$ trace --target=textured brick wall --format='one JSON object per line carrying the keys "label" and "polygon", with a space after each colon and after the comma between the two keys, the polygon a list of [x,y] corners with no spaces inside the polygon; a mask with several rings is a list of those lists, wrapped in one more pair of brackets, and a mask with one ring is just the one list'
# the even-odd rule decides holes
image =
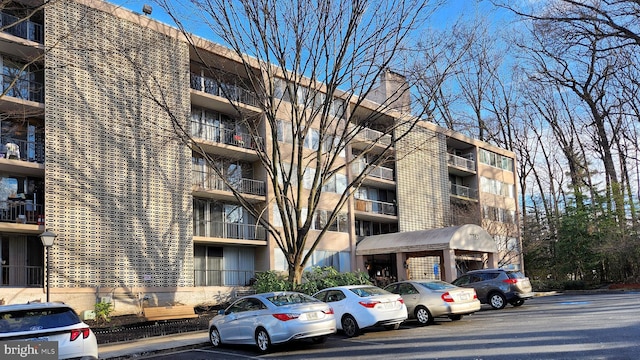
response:
{"label": "textured brick wall", "polygon": [[184,43],[108,14],[68,1],[53,2],[45,11],[45,46],[50,49],[45,58],[46,130],[46,225],[59,236],[51,252],[52,287],[74,287],[191,286],[193,282],[192,209],[190,150],[176,141],[169,117],[149,96],[163,97],[178,119],[186,123],[189,105],[188,49]]}
{"label": "textured brick wall", "polygon": [[448,175],[446,151],[446,141],[443,135],[422,127],[416,127],[404,138],[399,141],[396,148],[397,158],[397,176],[398,180],[397,189],[399,220],[399,231],[415,231],[443,227],[448,225],[449,213]]}

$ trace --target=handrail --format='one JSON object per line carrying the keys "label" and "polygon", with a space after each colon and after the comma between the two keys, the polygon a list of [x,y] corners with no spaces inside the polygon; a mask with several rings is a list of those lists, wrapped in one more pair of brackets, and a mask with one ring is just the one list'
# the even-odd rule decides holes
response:
{"label": "handrail", "polygon": [[451,183],[450,186],[450,190],[452,195],[463,197],[471,199],[477,199],[478,197],[478,190],[464,186],[456,184]]}
{"label": "handrail", "polygon": [[224,97],[233,101],[237,101],[248,105],[256,107],[259,105],[257,96],[253,92],[233,84],[225,83],[216,81],[215,79],[192,73],[191,74],[191,89],[202,91],[209,94],[217,96]]}
{"label": "handrail", "polygon": [[448,164],[454,166],[461,168],[467,169],[471,171],[475,171],[476,170],[475,161],[459,156],[452,154],[448,154]]}

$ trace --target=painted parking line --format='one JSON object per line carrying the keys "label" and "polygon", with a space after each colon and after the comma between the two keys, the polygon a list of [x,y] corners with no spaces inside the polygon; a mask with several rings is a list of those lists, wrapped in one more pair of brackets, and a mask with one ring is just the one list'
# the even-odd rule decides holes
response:
{"label": "painted parking line", "polygon": [[206,353],[217,354],[227,356],[231,356],[234,358],[251,359],[255,360],[257,359],[261,359],[261,357],[252,356],[240,354],[221,351],[214,350],[200,349],[194,349],[189,351],[192,351]]}
{"label": "painted parking line", "polygon": [[588,301],[571,301],[569,302],[564,302],[558,303],[561,305],[587,305],[592,303]]}

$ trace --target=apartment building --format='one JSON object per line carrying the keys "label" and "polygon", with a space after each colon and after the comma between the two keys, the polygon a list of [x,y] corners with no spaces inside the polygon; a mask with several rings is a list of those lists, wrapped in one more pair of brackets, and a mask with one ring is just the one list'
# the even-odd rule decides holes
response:
{"label": "apartment building", "polygon": [[[273,207],[273,193],[257,153],[276,141],[287,147],[286,117],[276,140],[261,121],[260,98],[243,85],[242,78],[262,76],[257,68],[249,75],[227,49],[201,38],[191,45],[176,29],[102,1],[72,0],[52,2],[32,15],[33,3],[18,1],[2,10],[1,52],[3,94],[0,98],[0,250],[0,299],[9,304],[44,299],[47,279],[51,300],[67,302],[79,310],[92,309],[95,300],[113,301],[116,313],[136,312],[144,305],[219,303],[233,296],[234,289],[249,285],[256,271],[285,269],[284,256],[252,213],[240,203],[230,186],[248,203],[264,208],[263,215],[276,226],[279,220]],[[369,173],[314,252],[310,265],[333,266],[342,271],[367,270],[380,281],[420,276],[452,279],[454,272],[482,266],[520,266],[514,154],[423,121],[400,142],[384,130],[398,112],[378,115],[379,122],[360,132],[342,156],[347,160],[369,151],[327,185],[323,201],[334,202],[345,184],[392,144],[395,153]],[[441,248],[426,244],[419,249],[399,244],[397,251],[372,247],[358,255],[358,245],[370,237],[443,229],[455,246]],[[389,71],[380,81],[380,87],[354,112],[349,111],[352,104],[335,95],[333,116],[352,122],[347,113],[365,115],[378,111],[376,105],[402,78]],[[40,236],[46,229],[58,235],[46,258]],[[181,129],[195,140],[197,151],[181,142]],[[236,120],[238,110],[256,124]],[[326,215],[321,208],[316,215],[319,223]],[[282,79],[272,79],[277,86],[287,86]],[[408,106],[404,98],[400,108]]]}

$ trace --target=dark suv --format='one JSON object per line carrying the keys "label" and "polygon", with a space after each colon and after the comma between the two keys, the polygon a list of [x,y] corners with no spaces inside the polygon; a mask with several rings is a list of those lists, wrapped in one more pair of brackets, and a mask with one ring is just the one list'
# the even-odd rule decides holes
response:
{"label": "dark suv", "polygon": [[455,286],[475,288],[478,298],[482,303],[491,305],[495,309],[501,309],[505,307],[507,302],[514,306],[523,306],[525,299],[533,298],[534,294],[529,279],[519,271],[500,269],[483,269],[479,270],[472,270],[452,282]]}

